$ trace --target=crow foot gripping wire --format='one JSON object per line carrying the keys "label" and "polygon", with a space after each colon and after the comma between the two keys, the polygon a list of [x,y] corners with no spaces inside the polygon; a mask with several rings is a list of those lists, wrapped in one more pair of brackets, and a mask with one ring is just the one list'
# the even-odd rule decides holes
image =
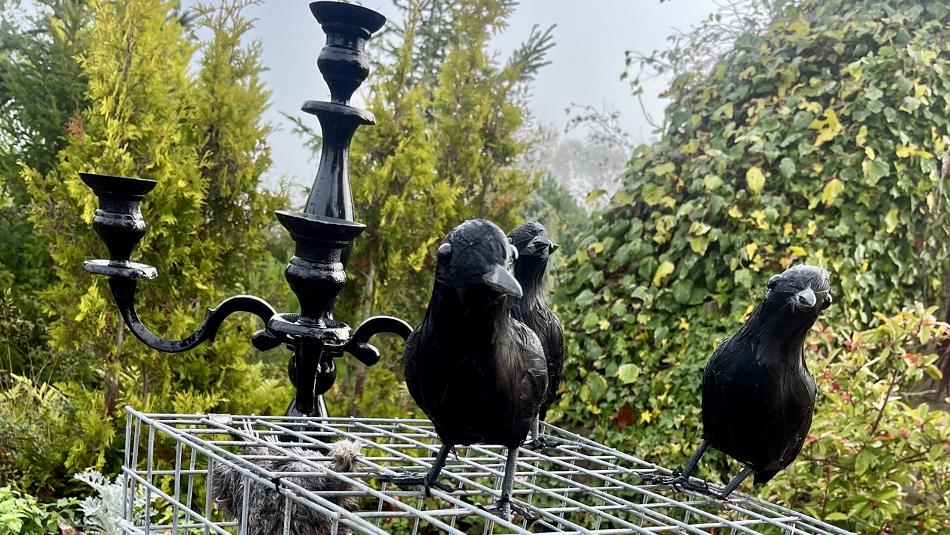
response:
{"label": "crow foot gripping wire", "polygon": [[516,514],[526,521],[529,526],[539,520],[540,516],[533,513],[529,508],[511,500],[510,498],[503,498],[490,505],[479,505],[478,507],[483,510],[492,514],[498,515],[507,520],[511,520],[512,513]]}
{"label": "crow foot gripping wire", "polygon": [[524,443],[521,447],[531,451],[542,451],[555,448],[569,444],[569,442],[544,435],[540,435]]}
{"label": "crow foot gripping wire", "polygon": [[378,474],[376,477],[382,482],[391,483],[402,489],[410,489],[416,487],[422,486],[427,497],[431,496],[431,489],[435,488],[448,493],[451,493],[457,490],[449,485],[436,481],[430,480],[428,473],[422,474],[406,472],[402,474]]}

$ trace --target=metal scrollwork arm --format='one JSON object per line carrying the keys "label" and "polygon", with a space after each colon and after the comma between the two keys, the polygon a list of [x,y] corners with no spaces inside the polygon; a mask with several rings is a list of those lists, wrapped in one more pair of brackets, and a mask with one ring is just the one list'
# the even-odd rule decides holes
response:
{"label": "metal scrollwork arm", "polygon": [[187,351],[207,340],[213,341],[225,318],[236,312],[247,312],[258,316],[265,324],[277,311],[262,298],[246,295],[234,296],[224,300],[216,307],[209,309],[204,319],[192,335],[180,340],[166,340],[151,332],[142,322],[135,311],[134,302],[137,281],[133,278],[110,277],[109,285],[117,305],[125,323],[137,338],[150,347],[160,351],[172,353]]}
{"label": "metal scrollwork arm", "polygon": [[376,334],[389,333],[399,336],[406,341],[412,332],[412,328],[406,321],[390,316],[376,316],[367,319],[356,328],[347,342],[340,346],[331,347],[327,349],[350,353],[368,367],[379,362],[380,354],[378,349],[367,341]]}

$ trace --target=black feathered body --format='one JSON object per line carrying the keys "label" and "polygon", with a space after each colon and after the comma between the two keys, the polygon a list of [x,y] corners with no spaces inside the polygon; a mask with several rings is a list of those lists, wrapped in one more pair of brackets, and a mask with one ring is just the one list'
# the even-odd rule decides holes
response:
{"label": "black feathered body", "polygon": [[[408,339],[404,357],[406,381],[410,394],[431,420],[440,438],[445,444],[462,445],[477,443],[498,444],[516,449],[526,437],[547,389],[547,366],[538,336],[522,323],[512,318],[506,309],[505,299],[495,300],[490,295],[478,296],[479,289],[457,290],[437,282],[424,320]],[[461,305],[460,292],[468,292],[465,308]]]}
{"label": "black feathered body", "polygon": [[[290,507],[290,521],[289,534],[294,535],[328,535],[332,533],[346,534],[351,532],[344,526],[337,526],[335,532],[332,519],[321,512],[293,501],[288,502],[282,494],[254,481],[220,462],[214,461],[211,466],[213,475],[211,493],[217,507],[227,518],[236,519],[241,522],[245,487],[249,485],[247,508],[247,525],[244,532],[250,535],[278,535],[284,533],[285,507]],[[281,477],[313,492],[352,491],[351,485],[335,477],[322,475],[323,471],[304,462],[288,457],[281,457],[278,451],[262,446],[250,446],[245,448],[243,454],[267,474],[280,473],[295,473]],[[351,441],[340,441],[331,445],[328,454],[330,460],[317,462],[336,472],[356,472],[360,445]],[[358,505],[353,497],[334,495],[325,498],[346,510],[352,511]],[[290,451],[304,458],[311,458],[321,454],[311,449],[291,447]]]}
{"label": "black feathered body", "polygon": [[548,385],[539,412],[539,420],[545,420],[547,410],[554,402],[563,375],[564,347],[563,329],[558,318],[550,308],[545,299],[543,286],[547,263],[547,257],[521,255],[514,265],[515,277],[523,287],[523,296],[519,299],[509,299],[511,313],[514,318],[522,322],[537,335],[541,344],[546,362]]}
{"label": "black feathered body", "polygon": [[[792,291],[803,288],[792,276],[792,282],[782,281],[787,286],[771,291],[737,333],[723,342],[714,352],[704,371],[702,390],[702,405],[704,436],[711,446],[752,467],[756,484],[765,483],[790,464],[801,450],[811,425],[817,391],[816,383],[806,366],[803,350],[806,335],[817,319],[818,307],[800,309],[790,303]],[[812,286],[817,290],[828,295],[827,273]]]}

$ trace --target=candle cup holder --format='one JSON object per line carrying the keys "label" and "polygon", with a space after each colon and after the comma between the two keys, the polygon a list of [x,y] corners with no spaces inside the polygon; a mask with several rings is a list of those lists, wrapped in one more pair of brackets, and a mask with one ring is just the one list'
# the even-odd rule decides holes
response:
{"label": "candle cup holder", "polygon": [[88,272],[116,277],[153,279],[158,275],[154,267],[130,261],[131,253],[145,234],[146,224],[140,210],[141,200],[157,185],[155,181],[135,178],[88,173],[79,173],[83,182],[92,189],[100,202],[93,219],[93,227],[105,244],[110,254],[110,260],[97,259],[85,262],[84,269]]}
{"label": "candle cup holder", "polygon": [[309,5],[312,14],[321,25],[327,35],[327,44],[320,53],[317,62],[319,68],[330,89],[332,102],[346,104],[354,92],[368,76],[370,66],[368,58],[365,53],[365,45],[369,38],[385,24],[386,20],[382,15],[369,9],[354,5],[328,1],[319,1]]}

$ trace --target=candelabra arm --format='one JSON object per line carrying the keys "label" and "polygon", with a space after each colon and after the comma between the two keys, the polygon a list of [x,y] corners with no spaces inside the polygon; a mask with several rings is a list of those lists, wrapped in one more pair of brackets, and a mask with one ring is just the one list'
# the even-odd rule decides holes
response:
{"label": "candelabra arm", "polygon": [[366,320],[357,327],[347,342],[338,349],[349,353],[369,367],[379,362],[380,354],[378,348],[369,343],[369,339],[376,334],[387,333],[394,334],[406,341],[412,332],[412,328],[406,321],[390,316],[374,316]]}
{"label": "candelabra arm", "polygon": [[168,353],[175,353],[189,350],[207,340],[213,341],[224,319],[235,312],[249,312],[261,318],[265,325],[272,316],[276,314],[276,310],[264,300],[254,296],[244,295],[233,296],[222,301],[217,307],[209,309],[204,319],[192,335],[180,340],[166,340],[153,333],[142,323],[135,310],[134,301],[137,279],[133,278],[110,277],[109,285],[124,322],[138,339],[151,348]]}

